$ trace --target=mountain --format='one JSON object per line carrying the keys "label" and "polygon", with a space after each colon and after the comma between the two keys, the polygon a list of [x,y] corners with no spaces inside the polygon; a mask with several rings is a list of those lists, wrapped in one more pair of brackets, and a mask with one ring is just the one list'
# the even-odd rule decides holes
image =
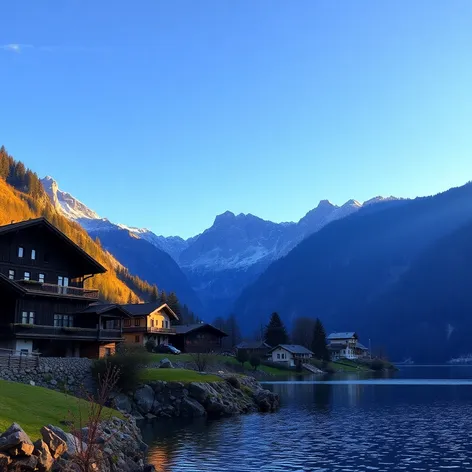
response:
{"label": "mountain", "polygon": [[123,266],[149,283],[157,285],[159,289],[168,292],[175,292],[182,303],[186,304],[194,311],[202,313],[203,308],[198,296],[190,285],[187,278],[170,254],[173,253],[177,258],[186,242],[180,238],[166,238],[156,235],[148,230],[128,227],[110,222],[107,218],[102,218],[95,212],[70,194],[59,189],[58,183],[49,176],[40,180],[54,208],[68,219],[77,223],[85,229],[92,238],[98,238],[102,246],[114,256]]}
{"label": "mountain", "polygon": [[152,292],[152,287],[137,277],[132,277],[121,265],[117,260],[95,241],[78,225],[62,216],[51,203],[37,175],[25,167],[22,162],[14,160],[2,145],[0,149],[0,225],[8,224],[12,222],[41,217],[45,217],[53,224],[100,263],[107,268],[107,273],[99,274],[87,281],[88,287],[99,289],[102,300],[120,303],[126,303],[129,298],[147,300]]}
{"label": "mountain", "polygon": [[[472,183],[432,197],[418,198],[414,200],[390,201],[374,205],[365,204],[356,212],[324,227],[304,240],[287,255],[271,264],[255,282],[246,288],[235,303],[234,311],[249,330],[265,321],[272,311],[278,311],[288,325],[298,316],[320,317],[328,330],[356,330],[364,340],[371,338],[373,346],[383,346],[391,356],[415,355],[419,358],[429,344],[428,331],[418,327],[424,320],[437,325],[443,335],[456,318],[450,311],[465,302],[463,272],[460,250],[454,251],[454,241],[462,236],[463,245],[467,239],[461,232],[464,226],[472,224]],[[440,254],[448,254],[449,249],[455,254],[453,258],[438,259]],[[442,285],[444,273],[452,279],[446,284]],[[440,298],[444,303],[435,305],[430,301]],[[421,297],[415,298],[418,287],[422,287]],[[393,327],[401,318],[402,322],[394,331]],[[448,293],[454,296],[448,304]],[[409,346],[404,343],[409,338]]]}
{"label": "mountain", "polygon": [[[186,240],[177,236],[171,237],[158,236],[149,230],[113,223],[102,217],[66,192],[61,191],[52,177],[46,177],[42,182],[54,206],[70,219],[80,224],[94,237],[98,237],[109,251],[147,280],[164,288],[168,286],[177,287],[179,296],[188,303],[196,303],[195,293],[202,302],[204,311],[212,317],[227,315],[242,289],[254,281],[271,263],[290,252],[293,248],[307,237],[332,222],[343,218],[369,205],[382,203],[397,199],[377,197],[363,204],[351,199],[340,207],[324,199],[296,223],[276,223],[264,220],[251,214],[235,214],[229,211],[217,216],[212,226],[200,234]],[[136,243],[137,240],[144,240],[172,257],[178,264],[190,282],[191,290],[182,281],[182,277],[178,277],[179,282],[171,281],[167,274],[176,273],[175,267],[170,267],[168,262],[158,267],[156,261],[164,261],[163,255],[147,258],[142,256],[146,246],[148,254],[152,253],[150,246]],[[118,230],[125,230],[131,239],[124,245],[123,233]],[[131,246],[136,247],[137,255],[129,253]]]}

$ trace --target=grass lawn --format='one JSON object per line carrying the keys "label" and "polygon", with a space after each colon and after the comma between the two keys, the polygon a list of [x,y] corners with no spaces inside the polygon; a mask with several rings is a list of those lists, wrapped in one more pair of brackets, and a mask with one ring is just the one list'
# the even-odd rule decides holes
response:
{"label": "grass lawn", "polygon": [[[190,354],[186,354],[184,353],[179,355],[161,354],[153,353],[148,355],[150,356],[150,362],[158,362],[164,358],[168,358],[172,362],[192,362],[193,360]],[[276,367],[260,365],[257,370],[273,375],[285,375],[289,372],[285,369],[279,369]],[[240,366],[240,364],[235,357],[229,356],[214,355],[213,358],[216,362],[223,364],[228,364],[238,366]],[[244,363],[245,370],[253,370],[249,362]]]}
{"label": "grass lawn", "polygon": [[185,383],[196,382],[209,382],[222,381],[222,378],[211,374],[202,374],[196,371],[185,369],[176,368],[172,369],[162,369],[159,368],[155,369],[144,369],[141,375],[141,379],[143,382],[159,380],[168,381],[176,381]]}
{"label": "grass lawn", "polygon": [[367,371],[370,369],[369,368],[365,366],[347,359],[343,359],[342,361],[335,361],[330,363],[331,366],[334,370],[339,371],[350,372],[357,371],[355,372],[362,371]]}
{"label": "grass lawn", "polygon": [[[66,420],[74,420],[69,411],[77,416],[80,403],[83,416],[89,412],[87,402],[71,396],[41,387],[35,387],[19,383],[0,380],[0,432],[4,431],[14,422],[18,423],[30,437],[34,441],[40,437],[39,429],[43,426],[52,424],[67,430],[68,428],[59,422]],[[118,411],[107,409],[104,416],[108,417],[112,412],[114,416],[123,417]]]}

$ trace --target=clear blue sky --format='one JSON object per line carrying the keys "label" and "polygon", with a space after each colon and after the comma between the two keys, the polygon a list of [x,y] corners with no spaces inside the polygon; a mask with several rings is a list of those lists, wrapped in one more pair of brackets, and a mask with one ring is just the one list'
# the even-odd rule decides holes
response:
{"label": "clear blue sky", "polygon": [[297,220],[324,198],[340,204],[352,197],[362,201],[379,194],[409,197],[430,194],[467,182],[472,175],[472,1],[462,1],[230,0],[137,0],[3,0],[0,6],[0,140],[13,155],[42,176],[51,174],[63,188],[112,221],[150,228],[159,234],[191,236],[211,225],[216,214],[226,211],[249,212],[274,221]]}

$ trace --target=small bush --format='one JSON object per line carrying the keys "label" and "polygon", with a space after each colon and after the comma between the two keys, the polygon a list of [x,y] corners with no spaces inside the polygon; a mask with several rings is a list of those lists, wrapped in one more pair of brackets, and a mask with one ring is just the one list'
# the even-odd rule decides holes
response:
{"label": "small bush", "polygon": [[92,366],[92,374],[96,380],[101,376],[111,369],[117,371],[118,379],[116,385],[121,391],[128,391],[136,389],[140,384],[140,375],[148,359],[148,355],[145,350],[137,350],[133,352],[123,353],[121,352],[112,356],[96,360]]}
{"label": "small bush", "polygon": [[257,370],[257,368],[261,363],[260,357],[256,355],[252,355],[249,360],[251,365],[254,369],[255,370]]}
{"label": "small bush", "polygon": [[241,384],[238,378],[234,376],[233,376],[226,379],[227,381],[233,388],[237,389],[241,389]]}
{"label": "small bush", "polygon": [[145,344],[145,347],[146,351],[152,353],[154,350],[156,346],[156,344],[154,340],[150,339],[148,339]]}
{"label": "small bush", "polygon": [[237,352],[236,358],[238,362],[240,362],[243,367],[244,367],[244,363],[248,361],[249,360],[249,356],[247,351],[244,349],[238,349]]}

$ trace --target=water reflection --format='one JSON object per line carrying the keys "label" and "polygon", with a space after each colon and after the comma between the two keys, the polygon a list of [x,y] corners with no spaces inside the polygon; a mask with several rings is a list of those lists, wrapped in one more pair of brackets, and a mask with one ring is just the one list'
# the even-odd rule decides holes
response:
{"label": "water reflection", "polygon": [[[296,378],[287,383],[276,383],[267,386],[281,395],[284,406],[278,414],[256,414],[214,421],[203,420],[178,423],[174,420],[144,427],[145,440],[152,443],[149,458],[159,472],[219,471],[228,472],[265,471],[269,472],[328,471],[413,471],[420,470],[437,471],[448,469],[461,471],[472,470],[472,452],[470,446],[472,435],[472,384],[461,385],[452,381],[443,380],[441,385],[430,384],[431,379],[451,379],[452,372],[444,370],[442,374],[430,369],[416,372],[416,384],[411,370],[397,374],[395,378],[362,378],[357,375],[311,383]],[[459,378],[463,383],[472,380],[472,368],[466,373],[462,369]],[[422,374],[426,380],[422,386],[419,381]],[[334,383],[350,379],[350,383]]]}

